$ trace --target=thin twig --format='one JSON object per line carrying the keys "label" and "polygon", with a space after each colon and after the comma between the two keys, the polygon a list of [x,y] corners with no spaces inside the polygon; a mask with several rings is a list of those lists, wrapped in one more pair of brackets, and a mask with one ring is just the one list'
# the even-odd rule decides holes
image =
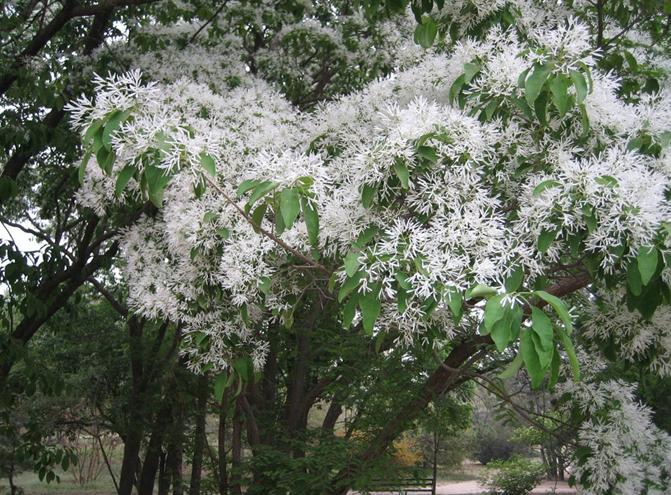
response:
{"label": "thin twig", "polygon": [[272,233],[264,229],[261,225],[257,225],[249,214],[242,209],[226,192],[226,191],[207,175],[204,175],[206,181],[220,193],[228,203],[234,207],[254,229],[273,241],[285,250],[303,261],[312,268],[318,269],[327,274],[331,273],[325,266],[305,255]]}

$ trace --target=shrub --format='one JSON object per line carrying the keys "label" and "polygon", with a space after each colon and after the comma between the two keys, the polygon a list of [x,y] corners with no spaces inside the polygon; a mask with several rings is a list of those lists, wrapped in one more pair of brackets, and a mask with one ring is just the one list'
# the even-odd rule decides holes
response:
{"label": "shrub", "polygon": [[537,485],[543,480],[545,472],[543,465],[525,458],[515,457],[505,461],[492,461],[488,466],[490,469],[487,479],[484,480],[484,485],[488,487],[490,495],[527,495]]}

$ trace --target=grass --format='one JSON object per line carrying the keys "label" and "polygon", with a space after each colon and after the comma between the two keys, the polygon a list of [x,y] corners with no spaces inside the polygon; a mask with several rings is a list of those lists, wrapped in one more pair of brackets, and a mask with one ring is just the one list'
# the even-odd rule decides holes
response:
{"label": "grass", "polygon": [[462,464],[462,465],[455,467],[439,469],[437,477],[439,482],[443,483],[448,482],[456,482],[477,480],[481,478],[485,469],[481,464],[467,461]]}
{"label": "grass", "polygon": [[[86,485],[82,486],[74,482],[72,477],[69,473],[57,472],[61,479],[60,483],[56,482],[46,483],[46,481],[40,481],[36,473],[29,472],[25,472],[15,475],[14,484],[24,490],[25,495],[52,495],[56,494],[69,495],[115,495],[114,487],[111,479],[107,473],[105,472],[96,480]],[[4,495],[9,493],[9,486],[7,478],[0,480],[0,494]]]}

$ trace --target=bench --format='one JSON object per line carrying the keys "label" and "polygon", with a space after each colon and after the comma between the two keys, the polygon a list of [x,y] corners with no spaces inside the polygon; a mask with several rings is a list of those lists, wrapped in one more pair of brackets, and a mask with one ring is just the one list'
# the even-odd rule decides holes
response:
{"label": "bench", "polygon": [[367,491],[371,493],[396,493],[399,495],[409,495],[419,493],[428,493],[435,495],[433,478],[402,478],[389,480],[377,479],[372,480],[370,486]]}

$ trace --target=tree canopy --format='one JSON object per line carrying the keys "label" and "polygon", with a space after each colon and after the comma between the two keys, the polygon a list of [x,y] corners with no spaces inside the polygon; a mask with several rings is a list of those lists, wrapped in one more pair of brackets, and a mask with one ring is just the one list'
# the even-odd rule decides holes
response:
{"label": "tree canopy", "polygon": [[[671,437],[656,425],[628,373],[612,374],[613,364],[663,378],[671,375],[671,71],[670,2],[609,0],[552,2],[538,0],[372,1],[107,1],[66,2],[10,2],[3,7],[3,27],[10,33],[0,53],[4,163],[0,185],[3,224],[29,232],[45,244],[42,253],[25,253],[13,242],[3,243],[4,267],[2,378],[6,382],[33,335],[89,283],[134,327],[150,324],[174,332],[181,360],[245,428],[252,452],[250,493],[346,493],[436,398],[460,391],[466,381],[497,380],[525,372],[534,388],[548,388],[577,431],[574,481],[588,493],[666,493],[671,487]],[[337,447],[332,425],[345,407],[359,412],[346,434],[354,444]],[[284,472],[306,476],[305,484],[284,486],[269,474],[287,452],[295,463]],[[308,411],[323,401],[331,412],[317,441],[307,424]],[[392,386],[375,381],[378,372],[400,377]]]}

